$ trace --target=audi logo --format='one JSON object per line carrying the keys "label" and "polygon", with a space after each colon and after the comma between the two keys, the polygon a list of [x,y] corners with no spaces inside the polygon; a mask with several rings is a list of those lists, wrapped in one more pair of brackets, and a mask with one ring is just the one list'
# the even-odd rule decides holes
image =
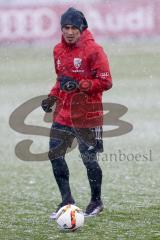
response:
{"label": "audi logo", "polygon": [[37,8],[33,9],[12,9],[0,10],[0,39],[14,39],[23,38],[27,39],[40,38],[47,38],[52,36],[57,32],[58,22],[58,18],[56,14],[52,9],[48,8]]}

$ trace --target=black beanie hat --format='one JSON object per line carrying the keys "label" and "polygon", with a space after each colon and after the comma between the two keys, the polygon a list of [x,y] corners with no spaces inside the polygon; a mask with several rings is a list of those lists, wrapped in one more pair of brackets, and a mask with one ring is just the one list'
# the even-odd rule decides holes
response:
{"label": "black beanie hat", "polygon": [[88,28],[88,25],[86,20],[83,14],[83,13],[78,10],[75,10],[77,9],[71,7],[71,8],[68,9],[61,17],[61,25],[62,29],[65,25],[72,25],[79,29],[80,31],[81,32],[87,28]]}

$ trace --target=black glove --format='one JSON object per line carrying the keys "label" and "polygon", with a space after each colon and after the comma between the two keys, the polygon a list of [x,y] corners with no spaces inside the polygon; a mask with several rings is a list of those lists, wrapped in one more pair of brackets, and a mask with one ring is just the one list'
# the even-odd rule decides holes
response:
{"label": "black glove", "polygon": [[52,112],[51,106],[52,107],[56,101],[56,97],[52,96],[47,96],[49,97],[43,100],[42,101],[41,105],[42,109],[46,112]]}
{"label": "black glove", "polygon": [[78,82],[74,79],[70,77],[66,76],[62,76],[64,75],[58,77],[58,79],[59,83],[60,81],[60,86],[61,90],[68,92],[70,92],[77,89],[78,87],[79,89],[79,85]]}

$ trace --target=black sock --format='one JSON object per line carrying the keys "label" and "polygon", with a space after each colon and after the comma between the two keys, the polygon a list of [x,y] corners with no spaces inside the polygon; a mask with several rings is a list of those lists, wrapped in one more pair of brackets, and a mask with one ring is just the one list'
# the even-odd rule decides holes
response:
{"label": "black sock", "polygon": [[91,189],[91,201],[97,201],[101,200],[101,193],[102,175],[102,171],[97,161],[96,156],[97,155],[90,155],[90,158],[86,158],[83,154],[83,161],[85,165],[87,170],[87,174],[89,181]]}
{"label": "black sock", "polygon": [[53,172],[57,183],[62,197],[62,202],[70,203],[74,202],[73,198],[72,197],[69,182],[69,170],[66,162],[63,156],[59,158],[55,159],[51,161]]}

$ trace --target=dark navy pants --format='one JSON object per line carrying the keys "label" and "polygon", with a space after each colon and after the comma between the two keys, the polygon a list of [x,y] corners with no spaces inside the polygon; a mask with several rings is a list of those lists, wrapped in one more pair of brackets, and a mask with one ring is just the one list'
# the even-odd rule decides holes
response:
{"label": "dark navy pants", "polygon": [[73,199],[69,183],[69,170],[67,164],[65,160],[65,155],[69,146],[70,148],[75,137],[78,143],[78,146],[82,159],[87,171],[87,174],[91,189],[91,201],[100,200],[101,196],[102,171],[98,163],[97,158],[97,152],[103,152],[103,145],[102,138],[96,138],[102,134],[101,128],[99,128],[99,133],[97,133],[95,128],[74,128],[62,125],[58,123],[53,123],[51,129],[50,134],[49,151],[48,155],[51,162],[54,175],[60,191],[62,197],[62,201],[67,202],[73,201]]}

